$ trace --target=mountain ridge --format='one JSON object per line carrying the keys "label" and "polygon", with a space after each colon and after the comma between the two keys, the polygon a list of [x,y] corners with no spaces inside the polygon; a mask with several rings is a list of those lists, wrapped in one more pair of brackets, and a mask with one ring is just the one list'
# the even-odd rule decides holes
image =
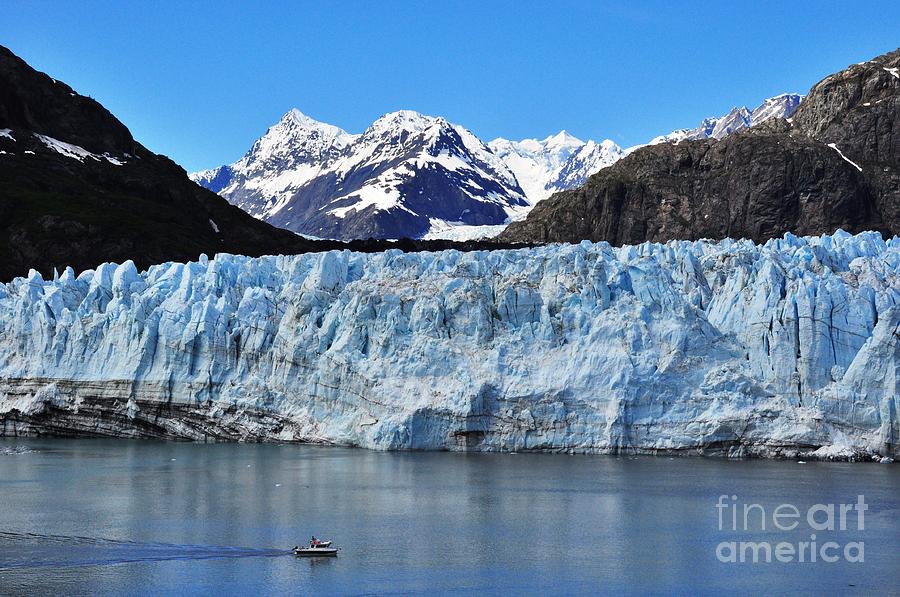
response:
{"label": "mountain ridge", "polygon": [[[610,166],[640,146],[624,149],[609,139],[583,141],[563,130],[543,139],[510,140],[500,137],[485,143],[469,131],[442,118],[427,116],[411,110],[401,110],[383,115],[361,134],[353,134],[309,117],[293,107],[236,162],[190,174],[192,180],[217,193],[255,217],[308,236],[346,239],[361,236],[445,238],[466,238],[492,235],[509,223],[524,218],[533,206],[556,192],[582,186],[592,174]],[[431,180],[416,167],[397,170],[373,166],[373,157],[391,161],[391,143],[406,144],[411,135],[422,135],[434,124],[467,137],[469,142],[458,141],[455,146],[465,148],[490,167],[468,182],[449,176]],[[689,138],[721,137],[772,118],[791,114],[802,97],[796,94],[782,94],[766,100],[756,109],[736,108],[724,116],[706,118],[698,129],[686,129],[653,139],[650,144]],[[347,189],[343,183],[352,166],[368,161]],[[494,194],[483,189],[482,180],[492,181]],[[427,195],[428,202],[410,201],[410,196]],[[306,129],[306,134],[297,134],[291,127]],[[449,211],[440,205],[446,202],[453,206]],[[350,223],[344,217],[352,212]]]}
{"label": "mountain ridge", "polygon": [[649,144],[668,143],[678,143],[685,140],[697,140],[709,138],[720,139],[736,131],[758,125],[773,118],[790,118],[799,106],[805,96],[795,93],[785,93],[765,99],[757,108],[751,110],[745,106],[734,107],[727,113],[718,117],[707,117],[696,127],[692,129],[679,129],[652,139]]}
{"label": "mountain ridge", "polygon": [[590,175],[620,159],[625,151],[608,138],[600,143],[591,140],[584,142],[563,130],[542,140],[526,138],[518,142],[498,137],[487,144],[492,151],[507,163],[521,184],[532,206],[555,192],[581,183]]}
{"label": "mountain ridge", "polygon": [[[287,148],[286,155],[272,156],[263,141],[284,131],[283,123],[297,111],[291,110],[236,163],[191,175],[194,180],[217,191],[249,213],[275,225],[317,237],[350,239],[370,236],[388,238],[424,236],[435,225],[460,223],[469,225],[500,224],[508,220],[516,210],[528,206],[523,193],[511,171],[471,132],[440,117],[431,117],[406,109],[382,115],[360,135],[351,135],[333,126],[335,144],[325,138],[327,153],[306,158],[308,139],[282,136],[271,145]],[[332,126],[309,119],[308,127],[319,129]],[[277,165],[273,170],[253,166],[257,163]]]}
{"label": "mountain ridge", "polygon": [[723,137],[654,144],[639,149],[590,178],[584,187],[556,194],[536,206],[525,219],[513,223],[496,238],[508,242],[577,242],[583,239],[621,244],[678,239],[721,238],[747,238],[760,242],[789,232],[809,235],[830,233],[839,228],[854,232],[876,230],[888,235],[900,232],[900,79],[890,73],[900,67],[900,49],[830,75],[812,87],[789,120],[774,118]]}

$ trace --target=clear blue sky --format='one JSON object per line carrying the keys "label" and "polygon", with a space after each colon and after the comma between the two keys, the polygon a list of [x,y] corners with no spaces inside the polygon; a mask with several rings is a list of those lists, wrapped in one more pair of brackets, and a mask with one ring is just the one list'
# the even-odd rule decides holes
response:
{"label": "clear blue sky", "polygon": [[403,108],[443,116],[472,130],[483,139],[541,137],[564,129],[581,138],[609,138],[626,147],[674,129],[694,125],[703,117],[787,91],[803,92],[828,73],[895,48],[900,44],[900,2],[777,1],[773,2],[601,2],[501,0],[392,2],[385,0],[329,2],[124,2],[4,0],[0,41],[30,63],[106,105],[149,149],[168,155],[191,171],[235,160],[290,107],[357,133],[383,113]]}

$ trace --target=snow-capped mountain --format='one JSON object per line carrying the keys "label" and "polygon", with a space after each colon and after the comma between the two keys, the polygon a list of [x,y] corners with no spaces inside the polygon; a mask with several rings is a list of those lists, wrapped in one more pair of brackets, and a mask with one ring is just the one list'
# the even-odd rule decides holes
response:
{"label": "snow-capped mountain", "polygon": [[706,118],[696,128],[676,130],[666,135],[658,136],[650,141],[650,145],[667,142],[676,143],[685,140],[694,140],[710,138],[720,139],[738,130],[756,125],[772,118],[790,118],[793,113],[799,105],[804,96],[797,94],[783,94],[764,100],[762,104],[752,111],[745,106],[732,108],[732,110],[723,116]]}
{"label": "snow-capped mountain", "polygon": [[529,205],[512,171],[471,132],[440,117],[433,117],[406,110],[390,113],[378,119],[361,135],[353,135],[292,110],[265,134],[242,159],[230,165],[192,175],[194,180],[259,218],[302,234],[339,239],[421,237],[433,229],[457,225],[499,225]]}
{"label": "snow-capped mountain", "polygon": [[760,106],[753,110],[751,126],[776,117],[788,119],[792,117],[794,112],[799,106],[805,96],[798,94],[781,94],[781,95],[766,99]]}
{"label": "snow-capped mountain", "polygon": [[580,186],[591,175],[623,157],[624,151],[609,139],[597,144],[593,141],[584,142],[564,131],[541,140],[529,139],[514,141],[498,138],[488,143],[491,150],[502,159],[515,174],[529,201],[532,205],[558,191]]}
{"label": "snow-capped mountain", "polygon": [[256,217],[264,220],[284,207],[297,191],[342,156],[345,148],[359,136],[350,134],[335,126],[316,121],[293,108],[265,133],[240,160],[232,164],[191,174],[192,180],[227,198],[230,202]]}

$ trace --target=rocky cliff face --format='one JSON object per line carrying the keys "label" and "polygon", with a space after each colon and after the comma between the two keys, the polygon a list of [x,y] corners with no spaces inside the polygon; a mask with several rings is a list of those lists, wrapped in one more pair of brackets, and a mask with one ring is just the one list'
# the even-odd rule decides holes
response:
{"label": "rocky cliff face", "polygon": [[348,251],[251,259],[231,256],[183,264],[169,262],[139,274],[133,263],[108,264],[77,276],[70,270],[51,282],[35,274],[0,287],[0,433],[7,435],[44,433],[219,440],[319,442],[391,449],[524,450],[866,458],[898,456],[900,335],[900,241],[871,234],[801,238],[790,236],[758,246],[747,241],[650,243],[614,249],[604,242],[509,251],[359,254]]}
{"label": "rocky cliff face", "polygon": [[513,223],[498,238],[508,241],[575,242],[585,239],[619,244],[654,240],[740,237],[763,241],[789,231],[800,234],[822,234],[841,228],[852,231],[877,230],[891,235],[900,232],[900,81],[900,49],[831,76],[814,86],[789,121],[774,119],[716,140],[710,139],[644,147],[590,178],[582,188],[557,194],[538,204],[525,220]]}
{"label": "rocky cliff face", "polygon": [[792,120],[795,130],[834,149],[848,162],[852,162],[866,180],[866,185],[874,197],[884,225],[894,233],[900,232],[900,49],[873,60],[852,66],[821,81],[811,89],[809,97],[796,112]]}

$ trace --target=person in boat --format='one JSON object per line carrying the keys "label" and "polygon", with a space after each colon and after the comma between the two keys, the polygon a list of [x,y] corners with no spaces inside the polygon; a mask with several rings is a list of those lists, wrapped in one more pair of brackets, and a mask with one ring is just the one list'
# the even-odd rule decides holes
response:
{"label": "person in boat", "polygon": [[317,540],[315,536],[312,536],[311,539],[310,543],[310,547],[316,547],[320,544],[319,540]]}

